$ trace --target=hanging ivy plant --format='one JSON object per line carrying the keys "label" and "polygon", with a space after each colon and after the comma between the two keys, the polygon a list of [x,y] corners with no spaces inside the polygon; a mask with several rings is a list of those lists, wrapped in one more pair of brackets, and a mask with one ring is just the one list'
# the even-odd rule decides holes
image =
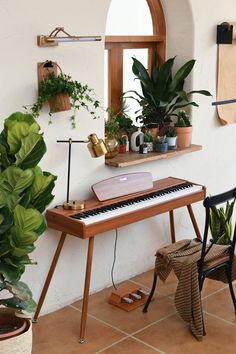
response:
{"label": "hanging ivy plant", "polygon": [[[72,80],[71,76],[63,74],[57,76],[53,73],[49,73],[48,79],[44,80],[40,83],[38,98],[31,108],[31,113],[35,119],[38,117],[42,108],[50,99],[54,99],[54,105],[60,110],[61,103],[59,99],[59,94],[67,94],[69,97],[71,108],[73,112],[70,118],[72,128],[75,128],[76,124],[76,113],[81,107],[88,111],[94,119],[99,118],[99,117],[96,113],[97,108],[99,108],[100,104],[98,100],[94,98],[94,90],[87,85],[83,85],[79,82],[75,80]],[[49,123],[52,123],[51,117],[57,110],[54,108],[50,108],[49,113],[50,118]]]}

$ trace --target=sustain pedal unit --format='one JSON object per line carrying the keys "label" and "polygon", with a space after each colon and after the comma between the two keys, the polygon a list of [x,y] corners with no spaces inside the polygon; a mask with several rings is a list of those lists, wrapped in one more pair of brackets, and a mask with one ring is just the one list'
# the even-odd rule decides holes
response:
{"label": "sustain pedal unit", "polygon": [[129,312],[130,311],[135,309],[140,306],[144,305],[146,301],[149,294],[147,290],[142,288],[142,287],[135,284],[128,284],[120,287],[118,290],[114,290],[108,300],[109,303],[122,309]]}

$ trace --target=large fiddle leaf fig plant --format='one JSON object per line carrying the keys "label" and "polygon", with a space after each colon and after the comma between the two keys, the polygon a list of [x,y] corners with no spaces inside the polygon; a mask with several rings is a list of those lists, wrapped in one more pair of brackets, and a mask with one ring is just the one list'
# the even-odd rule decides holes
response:
{"label": "large fiddle leaf fig plant", "polygon": [[192,70],[196,60],[191,60],[185,63],[174,75],[172,73],[175,57],[168,59],[164,64],[159,64],[157,56],[151,73],[148,72],[148,71],[139,60],[133,57],[133,63],[132,70],[135,77],[140,83],[142,92],[141,94],[133,90],[128,91],[123,94],[126,99],[131,98],[139,102],[140,108],[136,113],[138,113],[137,119],[146,126],[154,123],[161,124],[165,122],[169,122],[173,116],[177,116],[176,111],[187,106],[199,106],[196,102],[190,100],[192,94],[196,93],[208,96],[212,95],[206,90],[193,91],[187,92],[184,89],[185,80]]}
{"label": "large fiddle leaf fig plant", "polygon": [[[43,172],[38,165],[46,150],[46,146],[39,126],[32,115],[16,112],[6,119],[4,123],[4,128],[0,135],[0,292],[3,291],[4,297],[0,298],[0,305],[30,312],[35,310],[36,304],[32,298],[32,294],[28,286],[20,280],[27,264],[36,264],[30,259],[29,255],[35,248],[34,244],[37,239],[44,231],[46,227],[46,223],[44,215],[42,214],[46,207],[53,199],[52,191],[56,177],[47,172]],[[5,296],[6,291],[11,293],[10,297]]]}

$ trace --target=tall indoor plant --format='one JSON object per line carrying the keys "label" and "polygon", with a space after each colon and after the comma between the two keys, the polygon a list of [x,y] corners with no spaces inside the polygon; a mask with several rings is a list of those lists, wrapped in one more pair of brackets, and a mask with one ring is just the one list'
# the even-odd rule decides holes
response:
{"label": "tall indoor plant", "polygon": [[[28,286],[20,280],[25,270],[25,266],[29,264],[34,264],[29,255],[35,248],[34,244],[37,239],[44,231],[46,227],[46,223],[44,215],[42,214],[46,207],[53,199],[52,191],[56,177],[48,172],[43,172],[38,165],[46,150],[46,146],[39,125],[31,115],[17,112],[5,119],[4,128],[0,135],[0,292],[4,292],[4,297],[0,298],[0,325],[2,332],[4,324],[1,323],[6,316],[14,318],[14,313],[5,311],[1,306],[21,311],[34,312],[36,305],[32,298],[32,294]],[[5,352],[7,353],[7,340],[2,340],[0,346],[6,346]],[[10,293],[11,297],[6,297],[6,292]],[[13,333],[9,333],[10,338]],[[11,347],[13,338],[11,338]],[[12,347],[12,352],[15,352]]]}
{"label": "tall indoor plant", "polygon": [[157,56],[151,73],[148,72],[148,71],[139,60],[133,57],[133,63],[132,70],[136,78],[140,83],[142,92],[141,94],[134,90],[127,91],[124,95],[125,98],[131,98],[135,100],[139,103],[140,109],[135,113],[139,113],[136,119],[140,121],[143,125],[148,126],[155,124],[163,125],[166,122],[170,122],[173,116],[176,116],[176,110],[189,106],[199,106],[196,102],[190,100],[191,94],[198,93],[208,96],[212,95],[208,91],[204,90],[186,92],[184,89],[185,80],[192,70],[196,60],[191,60],[187,62],[173,75],[173,68],[175,57],[168,59],[164,64],[159,64]]}

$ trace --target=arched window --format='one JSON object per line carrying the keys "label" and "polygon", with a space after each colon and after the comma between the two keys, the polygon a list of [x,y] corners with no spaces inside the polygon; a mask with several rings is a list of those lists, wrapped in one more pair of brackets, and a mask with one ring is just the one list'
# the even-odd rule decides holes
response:
{"label": "arched window", "polygon": [[121,103],[120,98],[123,92],[132,89],[136,89],[134,80],[130,79],[133,76],[131,72],[132,66],[132,61],[131,57],[134,56],[138,59],[151,70],[154,60],[156,51],[161,62],[165,61],[166,42],[166,35],[164,15],[160,0],[111,0],[107,21],[105,41],[105,61],[106,65],[105,72],[107,82],[105,96],[107,96],[107,104],[115,113],[120,110]]}

